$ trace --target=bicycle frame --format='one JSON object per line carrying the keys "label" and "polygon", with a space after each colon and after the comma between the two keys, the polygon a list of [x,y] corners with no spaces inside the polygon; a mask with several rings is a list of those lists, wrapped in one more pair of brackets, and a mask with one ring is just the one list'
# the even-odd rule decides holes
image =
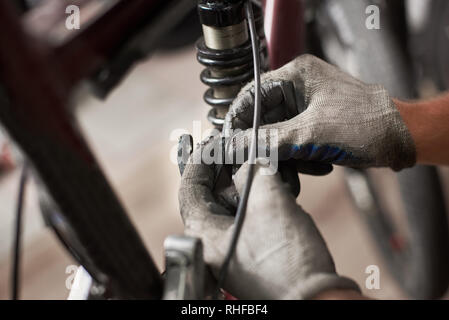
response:
{"label": "bicycle frame", "polygon": [[[279,0],[264,0],[265,32],[267,41],[270,64],[270,69],[274,70],[282,66],[304,52],[305,36],[304,5],[304,1],[300,0],[289,0],[285,1]],[[291,40],[296,38],[296,42]]]}
{"label": "bicycle frame", "polygon": [[[95,280],[106,285],[108,290],[115,296],[126,298],[160,298],[162,293],[162,279],[152,259],[103,173],[84,139],[79,131],[70,108],[69,98],[72,91],[81,81],[94,75],[102,96],[117,83],[116,78],[103,79],[105,72],[117,71],[120,75],[136,60],[144,57],[156,47],[161,34],[177,23],[173,16],[179,16],[191,6],[192,1],[162,0],[115,0],[110,2],[92,22],[74,33],[63,28],[56,38],[48,39],[48,31],[54,28],[53,21],[65,21],[64,10],[55,11],[51,19],[36,19],[34,15],[20,16],[17,10],[9,0],[0,0],[0,83],[5,89],[5,96],[2,100],[0,87],[0,120],[11,136],[20,146],[38,173],[52,199],[48,200],[49,210],[60,211],[73,230],[77,239],[85,252],[73,252]],[[266,26],[271,68],[278,68],[302,52],[304,39],[303,2],[295,0],[267,0],[265,5],[266,11]],[[87,8],[96,0],[77,0],[72,3]]]}
{"label": "bicycle frame", "polygon": [[[109,184],[104,176],[88,146],[78,130],[69,106],[69,94],[78,82],[88,76],[107,61],[144,21],[161,13],[172,2],[152,0],[118,1],[91,25],[79,32],[76,36],[61,43],[47,43],[44,34],[31,35],[26,31],[27,21],[21,21],[18,13],[10,1],[2,0],[0,4],[0,49],[1,81],[7,92],[7,100],[1,104],[0,119],[12,137],[21,147],[45,183],[46,187],[86,251],[90,261],[82,261],[91,275],[99,282],[107,282],[110,290],[123,297],[160,298],[162,291],[162,279],[155,265]],[[126,246],[122,243],[125,238],[130,242]],[[82,0],[79,5],[88,3]]]}

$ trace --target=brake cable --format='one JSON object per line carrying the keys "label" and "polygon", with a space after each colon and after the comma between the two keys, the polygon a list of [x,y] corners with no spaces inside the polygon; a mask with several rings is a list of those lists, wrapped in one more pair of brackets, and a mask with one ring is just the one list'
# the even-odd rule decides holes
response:
{"label": "brake cable", "polygon": [[220,270],[218,279],[217,292],[221,289],[225,281],[231,260],[235,252],[245,217],[248,199],[253,179],[254,168],[256,160],[257,153],[258,131],[260,123],[261,103],[260,63],[260,59],[259,46],[254,17],[251,1],[246,1],[245,6],[246,17],[247,17],[249,28],[252,47],[254,72],[254,79],[255,97],[253,123],[252,138],[250,146],[248,163],[249,163],[248,173],[242,195],[238,204],[235,220],[235,227],[228,250]]}
{"label": "brake cable", "polygon": [[17,197],[16,214],[15,229],[13,251],[13,257],[11,279],[11,299],[16,301],[19,297],[20,281],[20,274],[21,240],[22,230],[23,210],[25,194],[26,190],[26,186],[28,178],[28,165],[25,159],[22,170],[20,178],[18,193]]}

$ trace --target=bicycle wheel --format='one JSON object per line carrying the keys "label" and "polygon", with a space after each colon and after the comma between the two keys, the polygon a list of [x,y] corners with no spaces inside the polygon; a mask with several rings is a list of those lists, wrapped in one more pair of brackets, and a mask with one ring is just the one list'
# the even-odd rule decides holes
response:
{"label": "bicycle wheel", "polygon": [[[391,273],[405,292],[412,298],[427,299],[438,298],[446,291],[449,281],[449,245],[448,226],[443,194],[436,167],[417,166],[398,173],[394,177],[398,184],[396,201],[403,207],[402,225],[407,231],[408,237],[399,236],[397,222],[395,226],[392,212],[382,205],[383,200],[389,196],[384,188],[376,188],[376,170],[363,171],[347,169],[346,179],[351,197],[368,228]],[[382,83],[392,96],[403,98],[415,97],[412,69],[402,42],[404,29],[397,27],[401,17],[401,2],[390,3],[386,2],[383,7],[379,4],[382,15],[381,30],[372,30],[365,28],[366,8],[373,3],[357,0],[325,1],[320,9],[318,23],[319,33],[322,38],[322,50],[327,59],[358,78],[369,83]],[[397,29],[403,34],[398,36]]]}

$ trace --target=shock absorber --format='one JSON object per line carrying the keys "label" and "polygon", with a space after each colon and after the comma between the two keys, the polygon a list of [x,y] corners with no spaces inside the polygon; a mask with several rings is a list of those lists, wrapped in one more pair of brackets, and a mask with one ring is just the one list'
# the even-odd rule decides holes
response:
{"label": "shock absorber", "polygon": [[[197,60],[206,67],[201,74],[201,81],[209,87],[204,96],[204,101],[212,107],[208,115],[208,120],[217,128],[221,128],[224,122],[224,118],[230,105],[244,84],[253,78],[252,56],[252,49],[249,39],[247,22],[245,18],[244,7],[244,0],[198,0],[198,10],[204,36],[197,41]],[[264,70],[266,63],[266,48],[263,31],[263,19],[261,7],[255,5],[254,8],[259,38],[261,42],[262,64]]]}

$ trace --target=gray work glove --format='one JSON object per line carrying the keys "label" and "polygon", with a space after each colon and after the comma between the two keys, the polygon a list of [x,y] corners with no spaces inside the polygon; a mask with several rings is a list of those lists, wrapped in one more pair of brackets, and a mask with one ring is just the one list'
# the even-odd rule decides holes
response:
{"label": "gray work glove", "polygon": [[[246,216],[234,257],[231,262],[224,287],[228,292],[240,299],[309,299],[324,291],[331,289],[351,289],[360,291],[356,283],[350,279],[337,276],[333,260],[323,239],[310,216],[297,205],[294,197],[288,190],[287,184],[283,183],[279,174],[271,175],[263,175],[266,168],[257,165],[248,203]],[[220,196],[213,193],[215,165],[194,164],[192,159],[199,159],[199,148],[192,156],[183,173],[179,195],[181,213],[185,224],[185,234],[201,238],[203,242],[205,260],[211,267],[213,273],[217,277],[229,245],[234,226],[234,218],[230,210],[218,202]],[[234,182],[237,191],[241,194],[247,175],[248,166],[246,162],[235,175]]]}
{"label": "gray work glove", "polygon": [[[396,171],[414,165],[416,161],[416,154],[413,140],[398,111],[385,89],[380,85],[368,85],[311,55],[303,55],[277,70],[262,75],[262,123],[267,124],[261,128],[269,129],[269,137],[277,133],[278,141],[277,147],[279,152],[279,161],[290,158],[362,168],[371,167],[390,167]],[[234,135],[229,129],[249,129],[252,124],[254,98],[253,85],[250,84],[243,88],[233,103],[225,120],[224,131],[229,137]],[[249,130],[235,134],[234,151],[247,148],[251,134]]]}

